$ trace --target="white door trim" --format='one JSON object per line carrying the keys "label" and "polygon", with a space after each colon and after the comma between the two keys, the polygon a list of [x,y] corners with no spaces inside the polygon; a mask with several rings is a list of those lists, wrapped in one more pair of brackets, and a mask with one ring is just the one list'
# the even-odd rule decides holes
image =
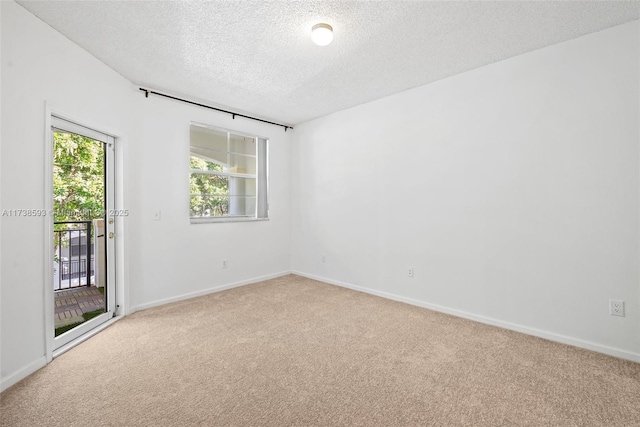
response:
{"label": "white door trim", "polygon": [[[46,363],[50,362],[56,356],[78,344],[97,331],[112,323],[106,318],[107,314],[95,318],[96,322],[89,321],[77,328],[82,334],[57,350],[54,335],[54,293],[52,282],[54,272],[52,260],[54,255],[53,222],[53,171],[52,116],[91,130],[103,129],[106,127],[93,124],[55,108],[49,103],[45,101],[44,166],[44,208],[48,214],[44,217],[45,248],[44,253],[44,273],[43,282],[44,302],[43,313],[45,352]],[[113,230],[117,236],[115,244],[115,257],[112,252],[110,273],[115,280],[116,286],[111,286],[111,297],[113,301],[115,292],[114,310],[118,318],[126,315],[126,303],[128,299],[125,290],[126,271],[124,260],[124,244],[125,236],[124,217],[117,215],[114,219]],[[109,136],[114,151],[111,156],[114,166],[109,172],[114,171],[115,175],[112,181],[113,201],[111,209],[121,209],[123,205],[122,182],[123,173],[122,164],[123,154],[121,145],[126,139],[119,133],[108,131],[97,131]],[[88,332],[89,326],[94,326],[101,321],[106,322]]]}

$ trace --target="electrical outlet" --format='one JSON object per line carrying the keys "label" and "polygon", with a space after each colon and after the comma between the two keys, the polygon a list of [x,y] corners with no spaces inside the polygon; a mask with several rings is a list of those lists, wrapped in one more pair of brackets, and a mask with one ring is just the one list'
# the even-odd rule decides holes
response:
{"label": "electrical outlet", "polygon": [[407,276],[411,278],[415,277],[414,276],[414,271],[413,267],[408,267],[407,272]]}
{"label": "electrical outlet", "polygon": [[228,261],[225,259],[222,260],[222,264],[221,268],[226,269],[228,266]]}
{"label": "electrical outlet", "polygon": [[610,315],[623,317],[625,316],[625,312],[624,301],[622,300],[609,300],[609,305]]}

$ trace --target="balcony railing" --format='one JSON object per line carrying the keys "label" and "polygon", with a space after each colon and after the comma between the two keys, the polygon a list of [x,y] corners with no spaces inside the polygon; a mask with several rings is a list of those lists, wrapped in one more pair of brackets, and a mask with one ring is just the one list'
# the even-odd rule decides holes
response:
{"label": "balcony railing", "polygon": [[92,225],[92,221],[63,221],[54,223],[55,260],[54,261],[54,289],[57,290],[75,288],[93,284],[95,265],[93,253]]}

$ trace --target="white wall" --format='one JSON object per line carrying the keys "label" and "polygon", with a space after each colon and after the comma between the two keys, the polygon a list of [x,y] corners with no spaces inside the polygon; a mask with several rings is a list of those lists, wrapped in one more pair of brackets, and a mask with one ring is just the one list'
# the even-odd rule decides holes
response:
{"label": "white wall", "polygon": [[[131,88],[129,83],[13,2],[0,2],[2,11],[1,32],[2,54],[2,119],[1,196],[3,209],[39,209],[44,207],[45,129],[45,100],[58,109],[109,129],[115,129],[126,134],[130,132],[130,111]],[[4,387],[8,379],[17,378],[43,363],[45,354],[44,301],[45,267],[43,263],[45,247],[45,218],[9,217],[1,217],[2,229],[0,255],[2,259],[0,312],[1,322],[0,338],[2,343],[0,358],[0,379]]]}
{"label": "white wall", "polygon": [[[124,206],[132,213],[124,222],[127,309],[134,310],[286,272],[292,267],[305,274],[569,342],[637,360],[640,353],[639,230],[638,75],[638,22],[632,23],[476,70],[301,125],[292,132],[153,97],[147,99],[129,82],[13,2],[1,1],[1,113],[0,204],[3,209],[40,208],[44,203],[44,146],[45,100],[61,111],[126,137],[119,150]],[[193,225],[188,222],[188,140],[190,120],[270,137],[271,169],[270,222]],[[0,238],[0,390],[45,364],[44,292],[44,219],[1,217]],[[627,300],[627,318],[610,317],[606,311],[609,297]],[[406,267],[415,267],[415,279],[406,278]],[[161,221],[151,220],[155,209],[163,212]],[[219,269],[222,258],[229,260],[229,269]]]}
{"label": "white wall", "polygon": [[[0,7],[0,213],[3,209],[3,203],[1,195],[2,183],[2,163],[1,159],[3,158],[2,149],[2,76],[3,62],[1,36],[2,14],[2,7]],[[3,222],[0,218],[0,310],[2,310],[2,274],[3,268],[1,248],[2,248],[2,224]],[[1,373],[2,359],[3,345],[1,337],[3,325],[1,314],[0,317],[0,382],[2,377]],[[2,390],[1,385],[0,390]]]}
{"label": "white wall", "polygon": [[[639,208],[639,68],[638,22],[636,21],[478,69],[296,126],[292,147],[292,270],[335,283],[640,361]],[[627,316],[623,318],[608,315],[609,298],[626,300]],[[407,278],[408,266],[415,267],[415,278]]]}
{"label": "white wall", "polygon": [[[290,271],[289,182],[290,133],[279,128],[242,119],[233,120],[225,115],[158,98],[145,99],[138,88],[13,2],[1,1],[1,114],[0,203],[3,209],[36,209],[44,206],[45,124],[45,101],[60,111],[124,137],[119,152],[123,205],[132,214],[124,220],[124,247],[126,300],[124,308],[129,311]],[[271,176],[270,221],[249,223],[190,225],[188,217],[188,147],[189,125],[191,120],[270,137]],[[45,293],[44,244],[46,239],[44,218],[2,217],[0,247],[0,390],[7,387],[45,364],[45,336],[54,332],[45,330],[43,314]],[[162,210],[161,221],[152,221],[153,210]],[[229,260],[229,269],[222,270],[219,263],[223,257]]]}
{"label": "white wall", "polygon": [[[131,303],[133,308],[145,308],[172,300],[179,296],[194,295],[213,288],[288,273],[290,269],[289,143],[291,134],[283,129],[244,119],[234,119],[230,116],[156,97],[139,95],[133,101],[132,107],[137,111],[139,143],[131,144],[130,158],[138,160],[133,167],[129,190],[134,194],[137,216],[130,218],[130,236],[128,248],[136,255],[139,262],[131,276]],[[270,180],[269,207],[270,221],[207,224],[189,224],[189,126],[191,121],[222,127],[269,138]],[[153,221],[152,217],[155,210],[161,210],[161,221]],[[223,258],[228,260],[228,269],[221,268]]]}

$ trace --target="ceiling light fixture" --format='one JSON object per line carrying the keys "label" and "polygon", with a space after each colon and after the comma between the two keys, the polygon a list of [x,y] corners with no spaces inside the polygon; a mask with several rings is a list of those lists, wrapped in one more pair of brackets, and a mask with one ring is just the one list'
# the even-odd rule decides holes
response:
{"label": "ceiling light fixture", "polygon": [[319,23],[312,27],[312,39],[314,43],[320,46],[325,46],[331,43],[333,39],[333,31],[332,27],[328,24],[323,23]]}

